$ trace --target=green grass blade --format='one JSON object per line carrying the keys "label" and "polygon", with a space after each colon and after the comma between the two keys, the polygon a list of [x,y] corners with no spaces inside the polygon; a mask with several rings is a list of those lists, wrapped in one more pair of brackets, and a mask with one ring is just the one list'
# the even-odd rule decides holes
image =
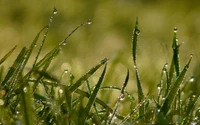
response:
{"label": "green grass blade", "polygon": [[176,80],[173,86],[172,86],[170,91],[167,97],[164,102],[163,106],[161,108],[160,112],[164,114],[162,115],[166,115],[170,109],[172,103],[174,99],[175,98],[181,83],[182,83],[182,82],[187,71],[189,67],[190,61],[191,63],[192,56],[192,54],[188,62],[185,66],[184,68]]}
{"label": "green grass blade", "polygon": [[32,98],[32,94],[31,87],[28,87],[30,86],[23,82],[20,84],[22,84],[21,87],[21,99],[20,103],[21,102],[20,104],[21,112],[20,112],[23,117],[21,117],[22,119],[22,124],[29,125],[34,125],[36,124],[34,118],[35,118],[34,116]]}
{"label": "green grass blade", "polygon": [[7,74],[1,84],[3,86],[8,83],[10,79],[11,79],[15,72],[22,62],[23,61],[26,50],[25,46],[21,51],[17,58],[16,59],[13,64],[10,68]]}
{"label": "green grass blade", "polygon": [[174,31],[173,44],[172,43],[173,53],[173,58],[176,74],[176,75],[178,78],[180,71],[179,56],[179,49],[180,45],[178,45],[178,43],[177,32],[178,30],[175,26]]}
{"label": "green grass blade", "polygon": [[85,108],[84,111],[85,112],[83,117],[81,118],[80,119],[79,123],[85,123],[87,118],[89,115],[89,113],[96,99],[98,93],[103,81],[105,75],[106,69],[106,64],[104,68],[104,69],[95,87],[91,95]]}
{"label": "green grass blade", "polygon": [[188,120],[189,120],[190,117],[191,119],[190,114],[192,115],[192,111],[195,107],[198,102],[199,98],[200,100],[200,95],[196,96],[197,95],[192,95],[189,100],[189,102],[187,106],[187,108],[185,112],[185,117],[182,122],[182,125],[184,125],[189,124]]}
{"label": "green grass blade", "polygon": [[114,109],[110,119],[108,123],[108,125],[111,125],[112,121],[115,116],[117,110],[120,100],[123,100],[125,97],[124,92],[125,94],[125,87],[127,86],[129,78],[129,71],[128,69],[127,73],[124,83],[121,89],[120,96],[118,98],[117,102],[115,106],[115,109]]}
{"label": "green grass blade", "polygon": [[47,26],[46,26],[40,30],[32,42],[29,48],[26,53],[26,55],[25,64],[26,64],[28,60],[30,57],[30,56],[32,53],[37,44],[37,42],[41,33]]}
{"label": "green grass blade", "polygon": [[10,50],[1,60],[0,58],[0,65],[9,57],[16,48],[18,46],[16,46]]}
{"label": "green grass blade", "polygon": [[[138,37],[139,33],[140,35],[140,30],[138,28],[138,20],[137,18],[134,31],[132,41],[132,55],[134,64],[134,68],[136,73],[137,86],[138,90],[138,101],[141,102],[144,98],[144,96],[141,82],[138,69],[136,61],[137,52],[136,54],[137,49]],[[144,114],[144,106],[141,106],[139,110],[141,116],[142,115]]]}
{"label": "green grass blade", "polygon": [[[109,113],[113,112],[112,108],[109,106],[104,102],[98,98],[96,98],[95,102],[99,104],[106,109]],[[90,98],[90,94],[82,90],[78,89],[76,89],[75,92],[76,93],[80,95],[85,97]]]}
{"label": "green grass blade", "polygon": [[77,89],[81,84],[82,86],[82,83],[86,80],[92,75],[97,71],[95,70],[97,70],[109,60],[106,58],[100,62],[101,63],[92,68],[85,74],[80,78],[72,85],[69,87],[68,91],[71,93]]}

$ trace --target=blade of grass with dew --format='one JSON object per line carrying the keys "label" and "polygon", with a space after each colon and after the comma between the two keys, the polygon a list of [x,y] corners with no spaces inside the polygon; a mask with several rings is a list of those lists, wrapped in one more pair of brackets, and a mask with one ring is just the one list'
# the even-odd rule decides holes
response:
{"label": "blade of grass with dew", "polygon": [[164,114],[162,115],[166,115],[170,109],[172,103],[174,99],[175,98],[181,83],[182,83],[182,82],[189,67],[192,57],[192,55],[191,55],[189,60],[187,64],[185,65],[184,69],[183,69],[178,77],[175,82],[173,86],[172,86],[170,91],[167,97],[164,102],[163,106],[161,108],[160,112]]}
{"label": "blade of grass with dew", "polygon": [[[32,42],[28,50],[27,51],[25,56],[26,57],[24,63],[26,65],[27,62],[28,62],[28,60],[29,60],[30,56],[32,53],[37,44],[37,42],[42,31],[44,30],[47,26],[46,26],[40,30],[40,32],[36,36]],[[30,74],[29,74],[30,75]],[[30,76],[29,77],[30,77]],[[28,79],[29,79],[29,78]]]}
{"label": "blade of grass with dew", "polygon": [[173,59],[176,72],[176,76],[178,77],[180,73],[180,69],[179,58],[179,48],[181,44],[178,45],[178,43],[177,32],[178,30],[175,26],[174,31],[173,44],[172,43],[173,53]]}
{"label": "blade of grass with dew", "polygon": [[22,80],[20,88],[21,89],[21,93],[20,96],[21,94],[20,106],[21,112],[20,112],[23,117],[21,117],[22,123],[22,124],[29,125],[34,125],[36,124],[34,118],[35,118],[34,116],[32,99],[33,98],[32,95],[32,91],[30,86],[24,82]]}
{"label": "blade of grass with dew", "polygon": [[[66,40],[76,31],[81,27],[87,24],[89,24],[90,20],[87,21],[79,25],[73,30],[72,29],[72,33],[71,31],[70,34],[63,40],[53,49],[48,53],[44,56],[46,57],[44,57],[37,63],[36,64],[37,60],[38,57],[37,56],[39,56],[40,51],[37,55],[36,58],[36,59],[33,65],[33,66],[32,70],[28,72],[25,76],[26,77],[30,75],[33,71],[33,70],[38,69],[43,65],[45,64],[46,60],[48,60],[49,57],[54,53],[56,52],[54,51],[58,51],[59,47],[66,44]],[[47,33],[48,29],[45,34],[49,33],[48,32]],[[45,27],[50,28],[48,26]],[[55,12],[55,7],[54,10]],[[41,52],[41,49],[40,50]]]}
{"label": "blade of grass with dew", "polygon": [[104,59],[100,62],[101,63],[92,68],[80,78],[72,85],[69,87],[68,91],[71,93],[77,89],[80,85],[92,75],[97,71],[95,70],[97,70],[109,60],[106,58]]}
{"label": "blade of grass with dew", "polygon": [[[42,41],[39,49],[34,62],[33,65],[33,69],[35,66],[37,61],[43,47],[47,37],[49,30],[50,27],[53,19],[53,15],[56,14],[57,14],[57,10],[55,7],[54,9],[51,16],[49,20],[49,23],[46,27],[46,32],[45,33]],[[55,12],[56,12],[56,13],[55,14]]]}
{"label": "blade of grass with dew", "polygon": [[118,123],[116,124],[119,125],[123,125],[125,121],[126,121],[131,118],[131,116],[139,110],[142,105],[144,105],[144,104],[147,100],[149,96],[149,94],[146,95],[148,96],[145,96],[143,100],[137,104],[137,105],[129,114],[124,117],[124,119],[123,119]]}
{"label": "blade of grass with dew", "polygon": [[[99,89],[104,90],[114,90],[121,91],[121,87],[115,86],[103,86]],[[129,96],[131,96],[131,94],[124,90],[124,93],[128,95]]]}
{"label": "blade of grass with dew", "polygon": [[16,59],[13,64],[10,68],[7,74],[1,84],[3,86],[8,83],[8,82],[11,78],[15,72],[20,63],[21,63],[26,50],[25,46],[21,51],[17,58]]}
{"label": "blade of grass with dew", "polygon": [[6,83],[7,85],[9,81],[17,69],[20,64],[22,63],[26,50],[25,46],[21,51],[20,53],[16,59],[11,67],[10,67],[8,72],[1,84],[3,87]]}
{"label": "blade of grass with dew", "polygon": [[[142,85],[140,79],[139,73],[136,60],[137,58],[136,59],[137,55],[137,52],[136,54],[137,50],[138,36],[140,34],[140,30],[138,28],[138,17],[136,20],[135,27],[132,40],[132,55],[134,64],[134,68],[136,73],[137,84],[138,94],[138,101],[141,102],[144,98],[143,90],[142,89]],[[139,114],[142,115],[144,114],[144,106],[141,106],[139,110]]]}
{"label": "blade of grass with dew", "polygon": [[16,48],[18,46],[16,46],[10,50],[4,57],[0,59],[0,65],[9,57]]}
{"label": "blade of grass with dew", "polygon": [[[91,96],[92,92],[90,85],[89,80],[86,80],[88,91]],[[98,114],[98,110],[96,106],[96,103],[93,103],[93,105],[96,115],[97,113],[98,118],[100,118]],[[105,79],[104,77],[104,81],[105,83]],[[101,89],[101,88],[100,87],[100,89]],[[97,119],[97,118],[96,117],[96,119]]]}
{"label": "blade of grass with dew", "polygon": [[[95,102],[96,102],[106,109],[107,111],[111,113],[112,112],[113,112],[112,108],[110,107],[101,100],[98,98],[96,98]],[[76,88],[75,93],[80,94],[80,95],[85,97],[90,98],[90,94],[82,90],[78,89],[77,90]]]}
{"label": "blade of grass with dew", "polygon": [[[179,56],[179,48],[181,44],[178,44],[178,40],[177,35],[178,30],[175,26],[174,30],[173,45],[172,43],[173,53],[173,58],[176,74],[176,79],[178,77],[180,73],[180,69]],[[178,107],[179,114],[180,116],[181,101],[180,103],[181,100],[181,96],[180,98],[181,94],[180,96],[181,93],[179,89],[178,92],[178,97],[177,95]],[[176,103],[174,103],[175,105],[176,108]]]}
{"label": "blade of grass with dew", "polygon": [[115,109],[114,109],[110,119],[108,123],[108,125],[111,125],[112,121],[115,116],[117,110],[120,100],[123,100],[125,97],[124,93],[125,95],[125,87],[127,86],[129,78],[129,70],[127,70],[127,74],[125,80],[121,89],[121,91],[115,106]]}
{"label": "blade of grass with dew", "polygon": [[86,106],[84,110],[84,116],[83,114],[82,118],[78,119],[80,120],[79,123],[83,123],[86,124],[86,120],[89,115],[89,113],[96,99],[98,93],[103,81],[105,75],[106,69],[106,63],[103,71],[94,89],[90,97]]}
{"label": "blade of grass with dew", "polygon": [[10,78],[10,81],[5,85],[7,93],[6,93],[4,106],[5,104],[5,106],[9,103],[10,95],[15,88],[15,86],[18,79],[19,81],[20,76],[21,77],[20,75],[22,74],[23,68],[25,64],[22,62],[24,62],[24,58],[26,57],[24,57],[26,53],[26,47],[24,47],[21,51],[16,60],[14,63],[15,67],[14,70],[15,70],[13,74]]}
{"label": "blade of grass with dew", "polygon": [[[47,70],[47,69],[56,55],[59,53],[59,50],[58,50],[54,52],[45,63],[45,64],[41,72],[46,72]],[[40,75],[37,79],[36,81],[38,81],[34,83],[36,84],[33,85],[33,91],[35,91],[37,86],[38,86],[39,82],[43,77],[43,75]]]}
{"label": "blade of grass with dew", "polygon": [[192,111],[195,107],[197,103],[200,98],[200,95],[195,96],[197,95],[192,95],[190,98],[188,103],[187,106],[185,113],[185,115],[182,121],[181,125],[184,125],[189,124],[189,120],[188,122],[189,118],[190,118],[193,117],[189,115],[193,115],[192,112]]}

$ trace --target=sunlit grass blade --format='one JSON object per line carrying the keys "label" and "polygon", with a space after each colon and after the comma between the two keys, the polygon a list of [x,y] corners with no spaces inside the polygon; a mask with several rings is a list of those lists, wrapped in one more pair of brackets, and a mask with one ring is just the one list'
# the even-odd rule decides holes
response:
{"label": "sunlit grass blade", "polygon": [[[141,102],[144,98],[144,96],[141,82],[139,73],[137,65],[137,59],[136,61],[137,52],[136,54],[137,50],[138,36],[140,34],[140,30],[138,28],[138,19],[136,19],[136,22],[134,31],[132,41],[132,55],[134,64],[134,68],[136,73],[137,86],[138,92],[138,101]],[[144,113],[144,106],[141,106],[139,110],[140,115],[143,115]]]}
{"label": "sunlit grass blade", "polygon": [[81,84],[82,86],[82,83],[86,80],[92,75],[93,75],[96,70],[97,70],[109,60],[106,58],[104,59],[100,62],[101,63],[92,68],[80,78],[72,85],[69,87],[68,91],[71,93],[77,89]]}
{"label": "sunlit grass blade", "polygon": [[82,116],[82,119],[81,117],[79,123],[84,123],[85,125],[86,121],[86,120],[89,115],[89,113],[96,99],[98,93],[102,84],[106,71],[106,64],[104,68],[104,69],[95,87],[90,97],[86,106],[84,110],[85,114],[84,112],[84,116]]}
{"label": "sunlit grass blade", "polygon": [[17,58],[16,59],[13,64],[10,68],[7,74],[1,84],[2,85],[8,84],[9,81],[15,73],[15,72],[21,65],[21,64],[23,61],[26,50],[25,46],[21,51]]}
{"label": "sunlit grass blade", "polygon": [[185,65],[184,69],[183,69],[173,85],[172,86],[170,91],[168,95],[167,96],[167,97],[164,102],[163,106],[161,108],[160,112],[164,114],[162,115],[166,115],[170,109],[172,103],[174,99],[175,98],[181,83],[182,83],[182,82],[189,67],[190,61],[191,63],[192,56],[193,55],[191,55],[189,60],[187,64]]}
{"label": "sunlit grass blade", "polygon": [[18,46],[16,46],[10,50],[4,57],[0,59],[0,65],[11,55],[16,48]]}
{"label": "sunlit grass blade", "polygon": [[125,97],[124,93],[125,95],[125,89],[128,83],[129,77],[129,71],[128,69],[127,74],[125,80],[121,89],[120,95],[119,96],[114,109],[110,119],[108,123],[108,125],[111,125],[112,121],[115,116],[117,110],[120,100],[123,100]]}

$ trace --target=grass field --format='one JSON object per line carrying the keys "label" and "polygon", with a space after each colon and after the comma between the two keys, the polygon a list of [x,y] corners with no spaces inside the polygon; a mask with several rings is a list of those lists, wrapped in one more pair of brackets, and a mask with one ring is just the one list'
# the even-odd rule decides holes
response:
{"label": "grass field", "polygon": [[[198,3],[178,2],[174,3],[170,1],[166,3],[162,2],[121,1],[97,2],[88,1],[83,4],[81,1],[60,1],[55,3],[46,1],[40,2],[32,2],[31,6],[27,2],[22,1],[18,4],[5,1],[1,1],[0,7],[2,8],[1,14],[4,20],[0,20],[0,47],[1,45],[0,64],[1,68],[0,73],[0,106],[1,104],[0,118],[1,124],[84,124],[183,124],[199,124],[200,111],[199,106],[199,75],[199,52],[198,48],[199,44],[198,7]],[[55,8],[51,14],[52,8]]]}

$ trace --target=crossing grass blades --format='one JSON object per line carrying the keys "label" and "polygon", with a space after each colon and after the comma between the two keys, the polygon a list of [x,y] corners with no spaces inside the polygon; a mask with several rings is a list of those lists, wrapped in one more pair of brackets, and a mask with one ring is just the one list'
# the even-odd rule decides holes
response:
{"label": "crossing grass blades", "polygon": [[[84,25],[91,24],[91,19],[79,25],[62,41],[53,49],[40,59],[39,57],[46,39],[54,15],[57,14],[57,10],[54,9],[48,25],[41,29],[29,47],[23,47],[15,60],[9,69],[3,69],[3,64],[10,56],[15,50],[16,46],[13,47],[5,56],[0,59],[0,64],[1,68],[0,73],[0,123],[3,125],[17,124],[36,125],[65,125],[63,124],[70,125],[90,124],[101,125],[119,125],[124,124],[128,125],[137,124],[178,124],[182,125],[189,124],[200,124],[200,115],[199,100],[199,93],[195,93],[190,91],[185,91],[185,86],[188,81],[184,79],[192,59],[192,55],[188,55],[188,61],[183,68],[180,67],[179,62],[179,52],[180,44],[178,44],[177,32],[177,28],[174,29],[174,33],[172,46],[173,52],[171,63],[168,70],[168,64],[165,64],[162,69],[160,82],[158,85],[158,95],[144,94],[142,86],[142,82],[140,79],[139,69],[137,65],[137,52],[138,38],[140,33],[138,19],[136,19],[132,42],[132,46],[133,68],[135,69],[136,85],[133,83],[129,83],[137,87],[138,93],[135,95],[130,94],[125,90],[129,80],[130,74],[128,69],[123,83],[118,83],[122,86],[103,86],[104,81],[107,69],[108,58],[103,59],[89,70],[75,82],[74,76],[71,72],[69,79],[66,83],[62,83],[60,79],[52,76],[48,71],[49,66],[53,60],[59,53],[60,49],[66,42],[69,37],[77,30]],[[98,97],[99,91],[104,90],[113,91],[119,91],[119,96],[115,100],[115,106],[111,106]],[[37,46],[40,35],[44,32],[43,38],[36,56],[31,67],[28,72],[25,70],[27,63],[30,59],[31,55],[36,47]],[[124,110],[129,110],[129,114],[123,115],[118,112],[119,105],[123,105],[122,101],[124,97],[128,97],[127,99],[130,103],[130,108],[124,107]],[[97,83],[95,83],[95,88],[91,87],[91,83],[90,79],[97,70],[102,70]],[[189,99],[182,100],[183,93]],[[86,89],[82,89],[83,84],[87,86]],[[4,70],[8,73],[4,75]],[[139,99],[134,99],[135,96]]]}

